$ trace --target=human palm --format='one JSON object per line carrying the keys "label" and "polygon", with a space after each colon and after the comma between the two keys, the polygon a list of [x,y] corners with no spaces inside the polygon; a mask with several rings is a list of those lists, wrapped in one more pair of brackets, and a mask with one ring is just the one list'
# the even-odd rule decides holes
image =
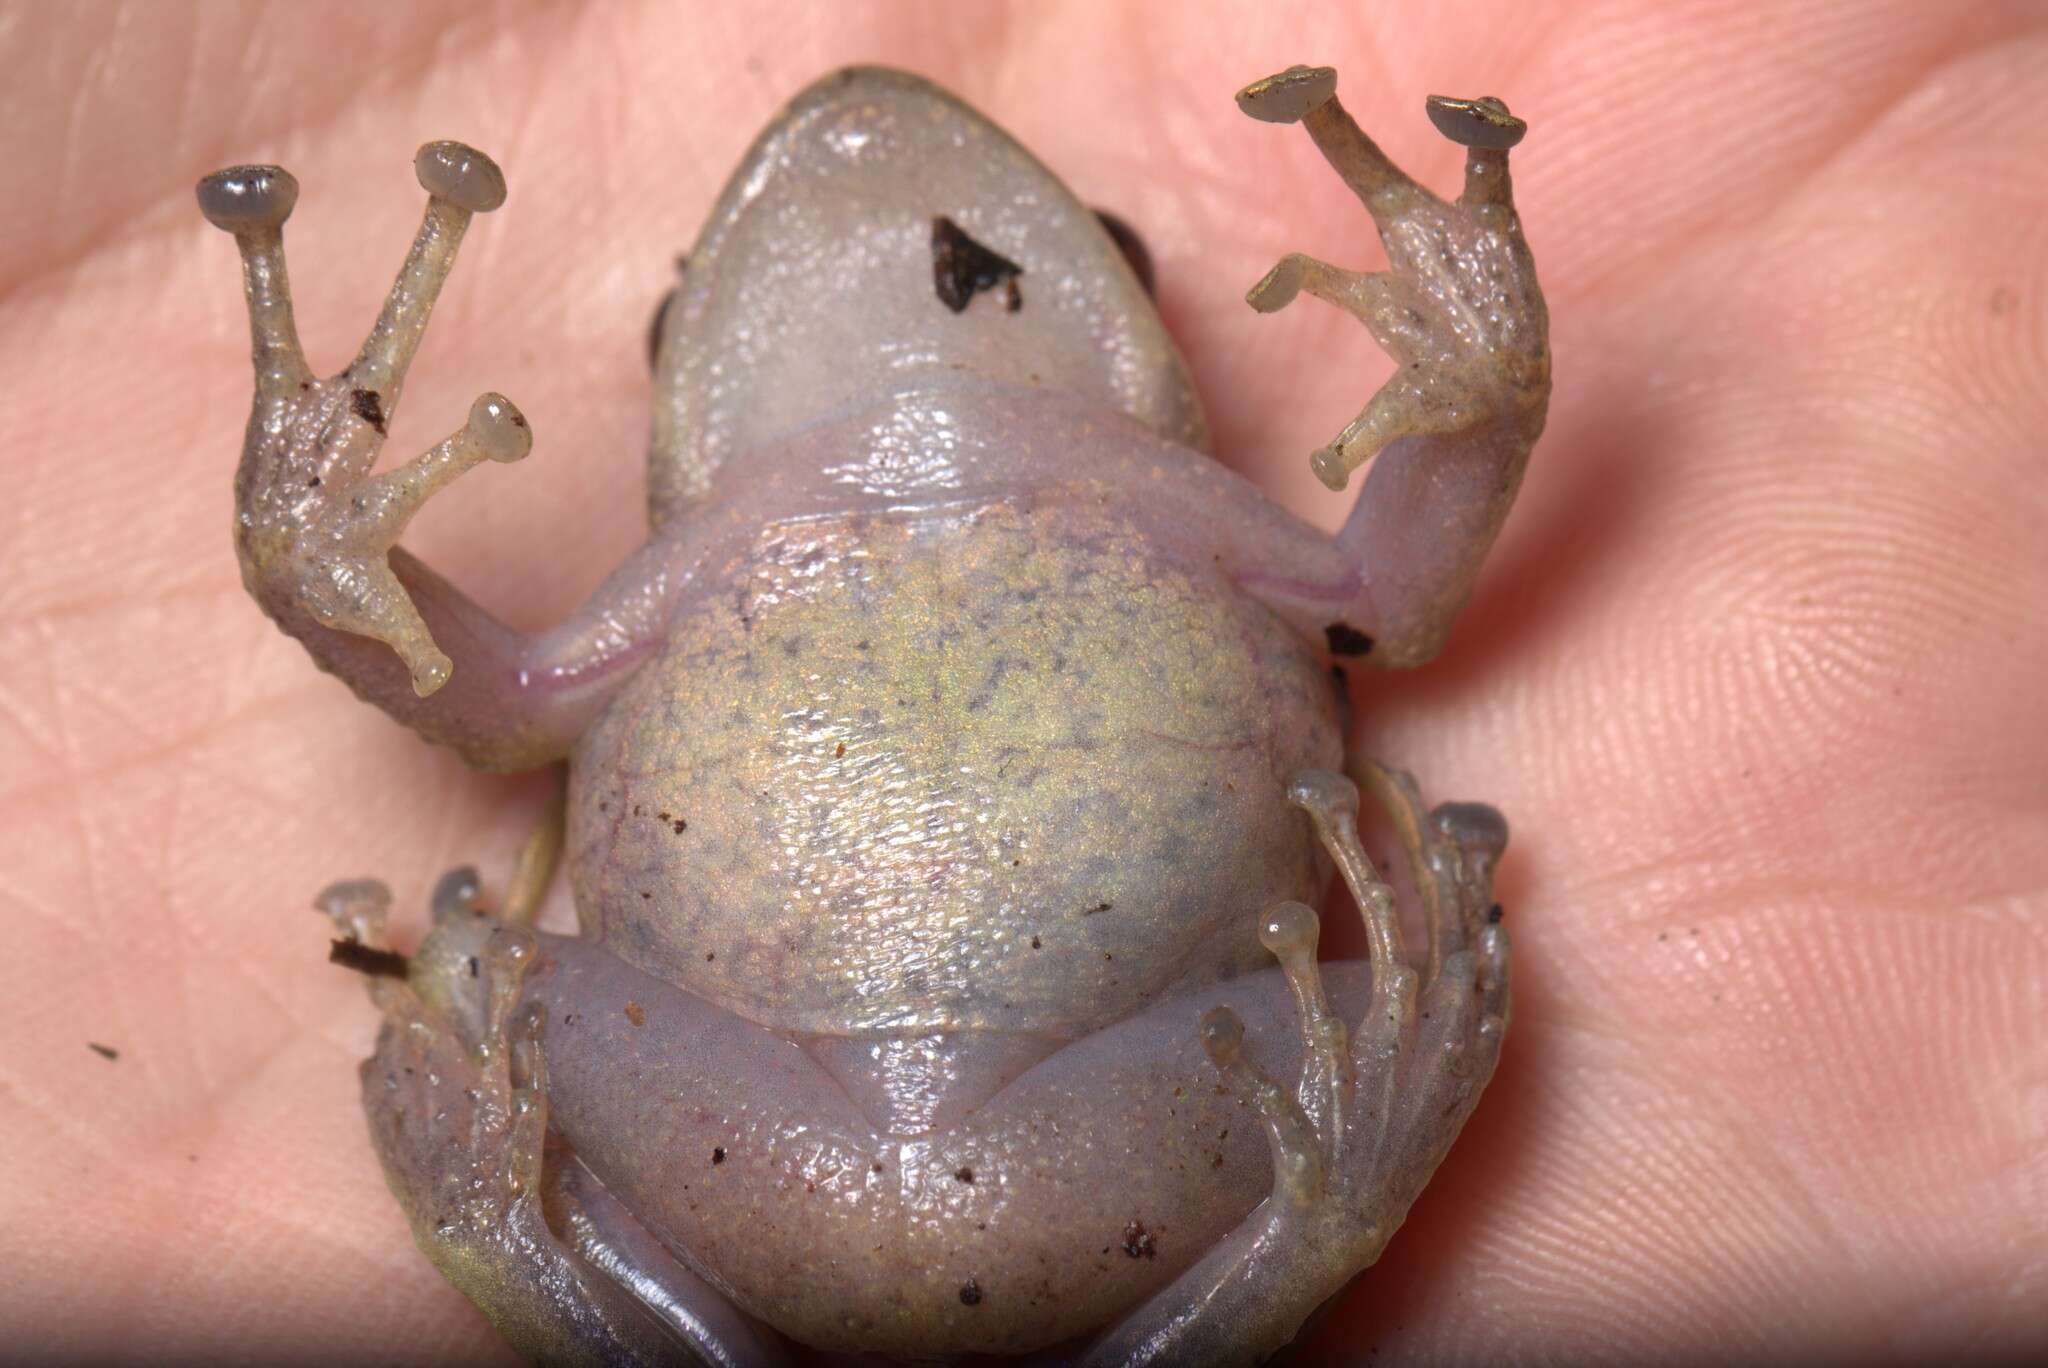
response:
{"label": "human palm", "polygon": [[1230,92],[1295,60],[1337,65],[1347,106],[1421,179],[1453,190],[1461,155],[1422,119],[1424,93],[1503,95],[1533,130],[1516,156],[1517,199],[1551,302],[1557,391],[1519,506],[1445,657],[1415,674],[1358,678],[1362,746],[1415,771],[1433,794],[1494,801],[1516,827],[1502,882],[1516,948],[1516,1017],[1495,1083],[1405,1230],[1320,1334],[1337,1356],[1749,1358],[1813,1348],[1896,1356],[2048,1343],[2048,1057],[2036,1036],[2048,1012],[2048,548],[2048,169],[2035,131],[2048,28],[2022,7],[1885,4],[1854,11],[1395,7],[1360,12],[919,6],[806,10],[22,7],[0,13],[0,124],[15,135],[0,203],[8,511],[0,525],[0,866],[7,916],[0,1324],[53,1352],[169,1355],[232,1344],[258,1357],[475,1358],[505,1351],[416,1252],[370,1152],[354,1094],[375,1014],[325,953],[310,894],[335,876],[374,872],[418,909],[438,870],[472,860],[500,881],[539,804],[542,780],[477,779],[321,678],[242,596],[229,539],[230,479],[249,395],[233,250],[194,211],[191,182],[228,161],[282,161],[305,187],[290,234],[302,331],[318,368],[350,354],[418,216],[411,149],[434,136],[470,140],[506,166],[512,198],[474,232],[409,384],[394,447],[422,449],[487,389],[512,395],[538,434],[532,461],[473,474],[414,523],[407,545],[520,627],[558,619],[638,540],[647,318],[729,166],[781,101],[829,66],[873,59],[917,69],[960,92],[1149,239],[1166,313],[1207,395],[1219,456],[1325,526],[1341,513],[1306,465],[1385,373],[1369,339],[1335,309],[1257,318],[1239,296],[1285,250],[1366,267],[1378,257],[1364,216],[1299,135],[1241,120]]}

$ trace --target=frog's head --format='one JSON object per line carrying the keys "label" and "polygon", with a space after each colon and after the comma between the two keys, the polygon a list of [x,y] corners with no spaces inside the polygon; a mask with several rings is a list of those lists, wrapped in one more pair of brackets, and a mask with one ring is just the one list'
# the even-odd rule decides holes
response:
{"label": "frog's head", "polygon": [[1064,390],[1128,414],[1169,439],[1200,447],[1205,423],[1183,364],[1125,253],[1099,218],[1012,138],[946,92],[920,78],[881,68],[853,68],[826,77],[799,95],[756,141],[723,192],[687,262],[682,284],[659,324],[655,448],[676,454],[649,472],[655,520],[705,492],[726,457],[809,423],[911,390],[983,382]]}

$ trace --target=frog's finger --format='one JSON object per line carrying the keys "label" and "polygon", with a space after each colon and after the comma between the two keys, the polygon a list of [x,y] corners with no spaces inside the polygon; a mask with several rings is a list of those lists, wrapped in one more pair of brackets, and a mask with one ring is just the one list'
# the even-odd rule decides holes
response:
{"label": "frog's finger", "polygon": [[383,556],[376,554],[315,554],[294,560],[289,569],[299,603],[322,627],[368,637],[390,646],[407,668],[415,694],[423,698],[439,690],[452,675],[453,663],[437,645],[413,602]]}
{"label": "frog's finger", "polygon": [[282,240],[282,227],[294,209],[299,192],[295,178],[282,168],[265,164],[230,167],[203,178],[196,187],[199,208],[210,223],[233,235],[242,259],[244,290],[251,324],[256,390],[259,397],[277,397],[297,393],[310,374],[297,333]]}
{"label": "frog's finger", "polygon": [[395,544],[404,527],[427,500],[463,472],[487,460],[506,464],[523,459],[532,449],[531,426],[514,404],[503,396],[488,392],[474,401],[464,427],[400,468],[364,481],[346,505],[344,517],[336,520],[352,539],[380,550]]}
{"label": "frog's finger", "polygon": [[1435,198],[1397,166],[1360,127],[1335,96],[1336,74],[1332,68],[1296,66],[1243,88],[1236,97],[1239,106],[1248,116],[1270,123],[1302,123],[1329,164],[1361,200],[1384,233],[1405,206]]}
{"label": "frog's finger", "polygon": [[387,414],[396,408],[399,388],[421,340],[439,294],[453,268],[456,254],[472,215],[490,212],[502,205],[506,194],[503,173],[487,155],[460,142],[440,141],[424,145],[415,156],[416,176],[430,197],[414,242],[369,334],[347,373],[354,383],[379,394]]}
{"label": "frog's finger", "polygon": [[1390,357],[1405,371],[1417,360],[1431,355],[1431,329],[1443,314],[1442,302],[1419,290],[1413,282],[1391,272],[1353,272],[1299,253],[1290,253],[1247,293],[1247,302],[1259,312],[1272,312],[1304,292],[1345,310],[1363,323]]}

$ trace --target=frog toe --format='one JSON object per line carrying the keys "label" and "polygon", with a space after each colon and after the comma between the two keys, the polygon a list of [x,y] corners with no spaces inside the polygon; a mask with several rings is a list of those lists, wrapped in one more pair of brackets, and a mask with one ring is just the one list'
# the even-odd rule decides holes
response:
{"label": "frog toe", "polygon": [[[374,1146],[421,1251],[526,1356],[545,1363],[624,1365],[711,1362],[783,1363],[780,1346],[674,1258],[612,1198],[567,1149],[551,1141],[546,1003],[521,996],[538,949],[534,933],[485,912],[475,871],[463,866],[442,876],[433,895],[434,928],[397,981],[383,980],[384,1025],[361,1071],[362,1097]],[[361,882],[334,886],[321,898],[324,911],[381,939],[382,910],[390,901],[382,886]]]}
{"label": "frog toe", "polygon": [[1227,1090],[1263,1121],[1274,1170],[1269,1198],[1180,1277],[1087,1347],[1078,1361],[1091,1366],[1263,1361],[1292,1342],[1309,1316],[1376,1260],[1464,1123],[1494,1067],[1507,1015],[1506,940],[1487,919],[1492,861],[1505,843],[1505,826],[1492,811],[1456,806],[1427,814],[1408,776],[1362,763],[1359,779],[1387,811],[1408,852],[1411,878],[1423,898],[1430,943],[1422,969],[1407,962],[1391,889],[1375,870],[1357,835],[1358,785],[1331,772],[1305,772],[1289,788],[1289,799],[1306,812],[1365,919],[1373,963],[1366,1011],[1350,1024],[1332,1011],[1316,956],[1318,918],[1306,904],[1282,903],[1261,916],[1258,937],[1279,961],[1292,996],[1301,1046],[1299,1072],[1290,1085],[1252,1062],[1243,1021],[1230,1007],[1214,1007],[1200,1019],[1198,1039]]}

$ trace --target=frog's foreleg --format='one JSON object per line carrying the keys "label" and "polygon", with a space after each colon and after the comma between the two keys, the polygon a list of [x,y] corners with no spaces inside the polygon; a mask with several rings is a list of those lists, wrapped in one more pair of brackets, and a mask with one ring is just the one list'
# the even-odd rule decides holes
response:
{"label": "frog's foreleg", "polygon": [[[624,655],[614,632],[605,659],[562,658],[561,642],[513,633],[394,546],[405,525],[430,496],[482,461],[512,462],[527,456],[533,440],[525,418],[509,400],[491,393],[476,399],[462,427],[419,457],[388,473],[371,474],[421,338],[471,217],[503,203],[504,179],[488,157],[458,143],[423,146],[414,165],[429,202],[410,252],[359,355],[339,375],[320,379],[309,369],[297,335],[281,233],[299,194],[296,180],[278,166],[228,168],[199,182],[201,212],[238,242],[252,334],[254,398],[236,481],[236,541],[246,585],[270,615],[359,693],[432,738],[456,745],[477,762],[509,769],[537,763],[564,751],[590,710],[592,692]],[[458,660],[469,679],[449,690]]]}
{"label": "frog's foreleg", "polygon": [[538,954],[535,933],[482,911],[474,872],[463,868],[443,877],[433,897],[434,931],[409,961],[389,953],[382,930],[391,897],[382,884],[366,880],[332,885],[317,901],[347,944],[368,953],[341,956],[372,971],[366,981],[385,1018],[374,1055],[361,1068],[363,1099],[374,1143],[422,1252],[528,1357],[554,1365],[782,1364],[781,1347],[666,1251],[568,1152],[550,1141],[545,1005],[522,998],[522,986]]}
{"label": "frog's foreleg", "polygon": [[1359,775],[1393,818],[1422,897],[1430,945],[1422,971],[1406,962],[1391,889],[1374,868],[1357,835],[1358,788],[1327,771],[1305,774],[1291,787],[1361,910],[1372,955],[1373,985],[1364,1018],[1348,1028],[1326,1003],[1316,959],[1317,918],[1303,903],[1283,903],[1262,917],[1259,936],[1280,962],[1295,999],[1305,1051],[1292,1087],[1275,1080],[1244,1055],[1244,1024],[1230,1008],[1214,1008],[1200,1020],[1201,1042],[1228,1086],[1258,1112],[1267,1129],[1274,1167],[1272,1194],[1232,1234],[1087,1351],[1087,1365],[1260,1363],[1290,1343],[1312,1312],[1376,1260],[1470,1113],[1496,1062],[1508,1012],[1508,946],[1491,903],[1491,872],[1506,842],[1506,825],[1491,808],[1451,803],[1426,813],[1408,776],[1363,764]]}
{"label": "frog's foreleg", "polygon": [[1247,115],[1269,122],[1299,122],[1372,215],[1389,256],[1389,271],[1361,275],[1295,253],[1284,258],[1248,292],[1248,302],[1261,313],[1279,310],[1304,291],[1345,309],[1363,322],[1400,368],[1334,441],[1311,455],[1312,468],[1331,489],[1343,489],[1352,471],[1372,461],[1366,485],[1338,543],[1356,565],[1360,587],[1338,611],[1350,639],[1367,638],[1375,664],[1418,664],[1438,651],[1516,494],[1527,454],[1543,426],[1550,384],[1546,310],[1512,201],[1506,157],[1525,130],[1500,101],[1430,99],[1428,113],[1440,131],[1469,149],[1464,190],[1457,202],[1445,202],[1409,178],[1368,138],[1336,99],[1334,71],[1297,67],[1247,87],[1237,98]]}

